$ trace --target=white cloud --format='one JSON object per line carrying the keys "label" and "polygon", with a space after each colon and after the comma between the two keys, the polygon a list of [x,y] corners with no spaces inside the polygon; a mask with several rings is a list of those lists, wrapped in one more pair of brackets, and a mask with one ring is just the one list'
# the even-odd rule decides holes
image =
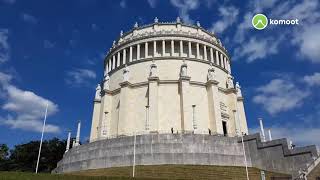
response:
{"label": "white cloud", "polygon": [[120,7],[122,8],[126,8],[126,1],[125,0],[121,0],[120,3]]}
{"label": "white cloud", "polygon": [[275,54],[278,52],[278,46],[281,41],[282,41],[282,37],[276,40],[272,38],[257,39],[256,37],[251,37],[248,42],[242,42],[240,47],[235,48],[234,53],[234,59],[239,59],[237,58],[245,57],[247,60],[247,62],[252,62],[256,60],[265,58],[265,57],[270,55]]}
{"label": "white cloud", "polygon": [[318,24],[312,25],[304,27],[304,29],[300,32],[295,33],[295,36],[293,41],[291,41],[299,47],[299,51],[302,56],[307,57],[307,59],[314,63],[320,63],[320,34],[317,32],[320,32],[320,23]]}
{"label": "white cloud", "polygon": [[[311,145],[315,145],[320,146],[320,138],[315,138],[320,136],[320,128],[309,127],[303,128],[305,127],[296,127],[288,126],[288,127],[281,125],[283,126],[275,125],[277,126],[272,126],[270,129],[271,129],[272,138],[275,139],[286,138],[293,141],[293,144],[300,146]],[[252,134],[258,132],[260,132],[260,128],[253,128],[255,129],[250,129],[250,133]],[[269,128],[265,128],[265,130],[269,129]],[[266,138],[268,139],[268,135]]]}
{"label": "white cloud", "polygon": [[22,15],[22,19],[26,22],[32,24],[36,24],[38,21],[35,17],[29,14],[23,13]]}
{"label": "white cloud", "polygon": [[221,6],[218,10],[220,15],[222,18],[222,19],[214,23],[211,28],[211,31],[213,31],[216,33],[221,33],[230,26],[235,23],[236,20],[239,13],[239,10],[233,6],[227,6],[229,7]]}
{"label": "white cloud", "polygon": [[54,43],[48,40],[44,40],[44,48],[49,49],[54,47],[56,45]]}
{"label": "white cloud", "polygon": [[179,15],[185,23],[193,24],[193,20],[190,17],[189,12],[190,10],[194,10],[198,8],[199,6],[199,1],[197,0],[170,0],[171,4],[179,9]]}
{"label": "white cloud", "polygon": [[276,15],[282,17],[280,18],[289,19],[293,19],[298,18],[302,23],[305,22],[313,22],[316,20],[320,17],[320,13],[318,9],[319,7],[319,1],[317,0],[303,0],[305,1],[301,1],[301,3],[298,3],[292,6],[289,10],[290,11],[282,11],[277,12],[280,14],[274,14]]}
{"label": "white cloud", "polygon": [[[248,56],[250,60],[256,56],[261,59],[271,54],[276,54],[282,51],[275,51],[272,49],[279,49],[282,47],[273,45],[273,41],[281,42],[277,39],[281,39],[291,48],[297,47],[299,50],[294,52],[305,59],[315,63],[320,63],[320,57],[320,37],[319,33],[315,33],[320,31],[320,13],[319,9],[320,4],[318,0],[288,1],[281,1],[273,0],[269,1],[265,0],[254,0],[248,6],[245,15],[243,16],[242,21],[236,28],[236,32],[233,38],[236,51],[233,52],[233,56],[237,57],[239,52],[246,49],[243,43],[246,43],[245,39],[262,39],[252,32],[253,30],[251,23],[252,16],[257,13],[263,13],[272,18],[285,19],[294,19],[298,18],[300,24],[291,28],[286,28],[282,26],[274,27],[268,26],[264,31],[276,30],[282,32],[278,33],[271,32],[269,33],[263,33],[263,39],[272,40],[268,43],[274,48],[269,48],[262,42],[257,45],[261,48],[255,48],[259,53],[262,47],[267,47],[267,52],[258,54],[266,54],[260,57],[256,55],[252,57],[251,53],[243,54],[244,59]],[[255,49],[251,47],[251,51]]]}
{"label": "white cloud", "polygon": [[147,0],[149,5],[150,5],[151,8],[155,8],[156,6],[157,0]]}
{"label": "white cloud", "polygon": [[303,77],[303,81],[305,82],[310,86],[320,86],[320,73],[318,72],[317,72],[312,75],[307,75]]}
{"label": "white cloud", "polygon": [[9,52],[10,48],[8,42],[8,30],[6,29],[0,29],[0,63],[3,63],[9,60],[10,56]]}
{"label": "white cloud", "polygon": [[267,84],[256,88],[256,92],[261,93],[253,97],[253,101],[254,103],[262,105],[263,108],[272,115],[293,109],[302,105],[305,98],[309,96],[310,92],[306,90],[302,90],[298,88],[294,83],[289,80],[277,79],[273,79]]}
{"label": "white cloud", "polygon": [[65,79],[66,83],[71,85],[74,86],[86,85],[89,84],[90,80],[92,80],[96,78],[96,73],[94,71],[87,69],[74,69],[74,70],[67,72],[67,78]]}
{"label": "white cloud", "polygon": [[[4,99],[4,103],[1,108],[1,109],[9,113],[8,114],[7,117],[0,117],[0,124],[9,126],[10,128],[17,129],[21,129],[38,132],[41,132],[42,128],[42,122],[45,111],[46,106],[48,103],[48,117],[54,114],[58,111],[58,107],[55,103],[36,94],[34,92],[22,90],[11,84],[12,76],[0,72],[0,80],[1,90],[4,95],[1,99]],[[46,132],[52,133],[56,133],[60,131],[60,127],[50,124],[46,124]]]}

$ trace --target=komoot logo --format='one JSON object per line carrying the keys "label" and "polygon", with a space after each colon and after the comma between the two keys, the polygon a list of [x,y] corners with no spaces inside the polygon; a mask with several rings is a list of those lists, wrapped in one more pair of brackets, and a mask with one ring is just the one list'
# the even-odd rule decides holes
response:
{"label": "komoot logo", "polygon": [[263,14],[256,14],[252,19],[252,23],[253,27],[254,27],[259,30],[261,30],[265,28],[268,24],[268,18]]}
{"label": "komoot logo", "polygon": [[268,23],[270,25],[299,25],[299,19],[273,19],[269,18],[269,20],[266,15],[262,14],[256,14],[252,19],[252,24],[255,29],[261,30],[267,27]]}

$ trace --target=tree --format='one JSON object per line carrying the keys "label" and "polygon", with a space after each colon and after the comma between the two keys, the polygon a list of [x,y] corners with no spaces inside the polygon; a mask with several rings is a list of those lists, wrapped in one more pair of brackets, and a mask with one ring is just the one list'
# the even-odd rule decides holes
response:
{"label": "tree", "polygon": [[[0,170],[13,171],[27,171],[31,172],[35,171],[40,141],[30,141],[29,143],[17,145],[10,151],[10,155],[8,159],[5,163],[0,164]],[[39,167],[38,172],[51,172],[56,166],[58,161],[61,160],[65,151],[66,141],[64,140],[59,140],[58,138],[54,138],[50,140],[43,141],[40,161],[39,162]]]}
{"label": "tree", "polygon": [[6,160],[9,154],[9,149],[7,145],[5,144],[0,144],[0,161]]}

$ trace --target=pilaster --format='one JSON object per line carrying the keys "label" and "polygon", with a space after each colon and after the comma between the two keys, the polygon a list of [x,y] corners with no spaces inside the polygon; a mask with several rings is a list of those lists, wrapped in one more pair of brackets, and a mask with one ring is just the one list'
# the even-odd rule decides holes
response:
{"label": "pilaster", "polygon": [[119,120],[118,125],[119,123],[118,134],[119,135],[130,132],[132,132],[128,129],[132,129],[132,127],[128,127],[131,123],[130,124],[129,119],[127,116],[127,111],[129,111],[128,98],[130,98],[129,95],[129,83],[128,81],[124,81],[119,84],[121,88],[120,93],[120,99],[119,116]]}
{"label": "pilaster", "polygon": [[245,111],[244,106],[244,102],[243,104],[244,98],[242,97],[237,97],[237,106],[238,111],[240,128],[241,128],[241,132],[244,133],[248,134],[248,128],[247,124]]}
{"label": "pilaster", "polygon": [[221,117],[220,107],[219,103],[219,99],[218,82],[214,80],[208,80],[206,84],[207,86],[208,101],[209,111],[209,130],[210,128],[212,132],[215,132],[219,134],[223,134],[222,122]]}
{"label": "pilaster", "polygon": [[158,84],[159,78],[157,77],[149,77],[148,80],[149,83],[148,88],[149,88],[148,91],[149,99],[148,97],[149,115],[149,123],[150,131],[158,131],[159,129],[158,110]]}
{"label": "pilaster", "polygon": [[180,102],[181,116],[181,129],[185,131],[193,131],[193,127],[192,110],[192,103],[188,101],[191,99],[187,96],[189,96],[190,86],[190,81],[191,77],[187,76],[180,76],[179,83]]}
{"label": "pilaster", "polygon": [[96,98],[93,102],[93,110],[92,121],[90,137],[90,142],[92,142],[98,139],[98,134],[100,118],[101,100],[96,100]]}

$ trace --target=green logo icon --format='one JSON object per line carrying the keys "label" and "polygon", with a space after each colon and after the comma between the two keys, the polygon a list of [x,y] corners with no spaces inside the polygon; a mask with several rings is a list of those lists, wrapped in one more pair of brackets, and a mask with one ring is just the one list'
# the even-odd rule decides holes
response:
{"label": "green logo icon", "polygon": [[252,19],[252,23],[253,27],[259,30],[261,30],[265,28],[268,24],[268,18],[263,14],[256,14]]}

